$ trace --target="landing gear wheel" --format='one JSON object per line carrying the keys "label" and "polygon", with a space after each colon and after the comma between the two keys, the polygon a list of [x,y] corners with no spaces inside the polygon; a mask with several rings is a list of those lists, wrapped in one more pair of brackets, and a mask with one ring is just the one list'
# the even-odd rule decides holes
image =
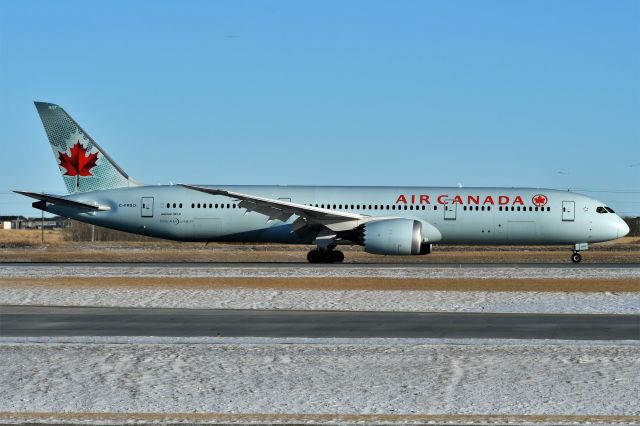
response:
{"label": "landing gear wheel", "polygon": [[333,250],[327,253],[327,258],[329,259],[325,260],[329,263],[339,263],[344,261],[344,253],[338,250]]}
{"label": "landing gear wheel", "polygon": [[316,249],[309,251],[307,255],[307,259],[309,263],[317,263],[321,261],[322,261],[322,255],[320,251]]}
{"label": "landing gear wheel", "polygon": [[578,263],[580,262],[582,258],[579,252],[575,252],[571,255],[571,259],[573,263]]}
{"label": "landing gear wheel", "polygon": [[321,263],[319,262],[328,263],[338,263],[343,262],[344,258],[343,252],[336,250],[326,250],[322,251],[315,249],[308,252],[307,259],[309,263]]}

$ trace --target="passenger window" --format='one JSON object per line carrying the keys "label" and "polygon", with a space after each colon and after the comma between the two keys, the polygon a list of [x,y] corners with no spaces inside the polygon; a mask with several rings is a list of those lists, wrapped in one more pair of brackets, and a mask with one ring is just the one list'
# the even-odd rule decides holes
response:
{"label": "passenger window", "polygon": [[513,206],[511,206],[511,211],[515,211],[515,207]]}
{"label": "passenger window", "polygon": [[391,207],[392,210],[395,210],[395,207],[397,206],[393,205]]}
{"label": "passenger window", "polygon": [[547,207],[547,211],[549,212],[550,211],[550,207]]}
{"label": "passenger window", "polygon": [[491,210],[491,206],[487,206],[487,210],[490,211]]}
{"label": "passenger window", "polygon": [[485,206],[482,206],[481,209],[483,212],[485,210]]}
{"label": "passenger window", "polygon": [[228,202],[227,207],[228,208],[230,208],[230,204]]}
{"label": "passenger window", "polygon": [[426,206],[423,205],[422,208],[422,210],[426,210]]}
{"label": "passenger window", "polygon": [[215,204],[215,208],[218,208],[219,207],[217,203]]}
{"label": "passenger window", "polygon": [[197,208],[200,208],[201,206],[201,205],[199,202],[197,205]]}
{"label": "passenger window", "polygon": [[438,206],[434,206],[434,211],[438,209]]}

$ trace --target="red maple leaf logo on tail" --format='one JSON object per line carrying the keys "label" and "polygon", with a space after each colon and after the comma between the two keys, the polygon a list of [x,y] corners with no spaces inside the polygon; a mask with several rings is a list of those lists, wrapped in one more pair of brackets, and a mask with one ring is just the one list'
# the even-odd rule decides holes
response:
{"label": "red maple leaf logo on tail", "polygon": [[66,152],[59,152],[60,166],[65,169],[64,175],[71,176],[93,176],[90,172],[92,168],[96,166],[96,162],[98,158],[98,153],[89,153],[87,156],[87,150],[79,141],[70,148],[71,156],[67,155]]}

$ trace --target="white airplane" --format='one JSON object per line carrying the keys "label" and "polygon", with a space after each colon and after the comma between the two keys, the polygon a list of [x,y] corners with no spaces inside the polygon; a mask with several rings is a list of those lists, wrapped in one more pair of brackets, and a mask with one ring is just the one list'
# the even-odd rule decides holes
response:
{"label": "white airplane", "polygon": [[580,251],[587,250],[590,243],[612,240],[625,236],[629,231],[627,224],[608,207],[601,202],[576,193],[545,189],[521,188],[387,187],[269,186],[169,185],[144,185],[131,178],[60,106],[51,103],[35,102],[69,195],[59,195],[20,191],[15,192],[40,200],[32,204],[35,208],[87,223],[132,233],[178,241],[223,242],[265,242],[317,245],[306,255],[309,262],[342,262],[345,255],[335,247],[342,244],[361,245],[366,252],[384,255],[422,255],[430,253],[433,243],[475,245],[569,245],[574,249],[570,259],[576,263],[581,261]]}

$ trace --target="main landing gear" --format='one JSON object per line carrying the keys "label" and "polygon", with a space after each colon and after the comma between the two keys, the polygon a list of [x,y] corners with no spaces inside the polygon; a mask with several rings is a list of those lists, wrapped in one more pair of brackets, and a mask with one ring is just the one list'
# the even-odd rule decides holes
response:
{"label": "main landing gear", "polygon": [[307,259],[309,263],[338,263],[343,262],[344,258],[343,252],[338,250],[329,249],[323,250],[315,249],[308,252]]}

